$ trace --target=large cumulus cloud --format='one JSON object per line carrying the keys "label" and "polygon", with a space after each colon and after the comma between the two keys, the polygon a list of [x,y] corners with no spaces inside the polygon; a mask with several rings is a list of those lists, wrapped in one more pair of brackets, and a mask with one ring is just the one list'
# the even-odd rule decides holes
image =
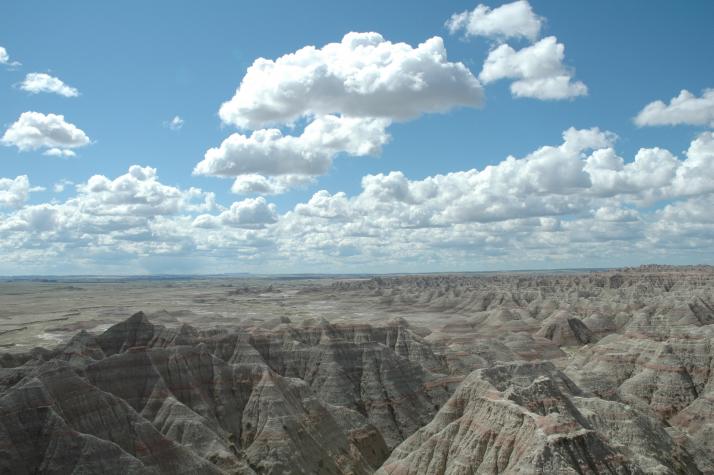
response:
{"label": "large cumulus cloud", "polygon": [[587,87],[582,81],[573,81],[573,70],[563,65],[565,47],[553,36],[549,36],[530,46],[521,49],[517,51],[507,44],[503,44],[490,51],[483,65],[479,78],[486,84],[505,78],[516,79],[511,84],[510,88],[513,95],[517,97],[526,97],[544,100],[555,100],[572,98],[587,94]]}
{"label": "large cumulus cloud", "polygon": [[234,96],[220,107],[219,115],[224,122],[248,129],[255,129],[271,125],[289,123],[305,115],[338,114],[353,117],[384,118],[395,120],[405,120],[430,112],[442,112],[457,106],[479,106],[483,98],[482,86],[463,63],[449,62],[442,38],[433,37],[415,47],[402,43],[392,43],[377,33],[352,33],[345,35],[341,42],[328,44],[320,48],[308,46],[274,60],[259,58],[249,68]]}
{"label": "large cumulus cloud", "polygon": [[479,4],[473,10],[454,14],[445,24],[452,34],[463,30],[465,36],[481,36],[493,39],[502,40],[510,38],[524,38],[535,41],[538,37],[544,21],[541,17],[535,14],[530,4],[525,0],[520,0],[491,9],[487,5]]}
{"label": "large cumulus cloud", "polygon": [[[355,156],[378,155],[389,139],[388,128],[393,122],[413,119],[423,114],[444,112],[456,107],[477,107],[483,102],[483,91],[479,81],[463,63],[449,61],[442,39],[434,36],[415,47],[405,43],[392,43],[377,33],[352,33],[343,36],[342,41],[321,47],[309,46],[273,60],[260,58],[249,67],[233,97],[221,106],[219,114],[224,123],[253,131],[249,133],[233,133],[220,146],[209,149],[193,173],[236,178],[232,190],[237,193],[254,193],[274,194],[313,182],[331,168],[333,159],[340,154]],[[278,127],[289,127],[291,132],[304,123],[302,133],[290,134]]]}
{"label": "large cumulus cloud", "polygon": [[19,86],[19,88],[32,94],[45,93],[51,93],[60,95],[66,97],[76,97],[79,95],[79,91],[75,88],[68,85],[58,78],[45,73],[28,73],[25,78]]}

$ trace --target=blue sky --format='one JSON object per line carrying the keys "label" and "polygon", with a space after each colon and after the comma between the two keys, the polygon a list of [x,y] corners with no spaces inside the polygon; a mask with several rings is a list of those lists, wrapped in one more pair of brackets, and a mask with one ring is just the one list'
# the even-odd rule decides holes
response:
{"label": "blue sky", "polygon": [[[709,142],[714,106],[704,95],[714,76],[714,3],[681,1],[523,2],[541,25],[536,36],[498,33],[501,2],[486,2],[482,22],[471,22],[473,28],[496,24],[496,33],[469,33],[468,25],[452,32],[445,23],[455,14],[475,11],[479,2],[209,2],[48,2],[6,1],[0,21],[0,45],[9,57],[0,68],[0,134],[11,129],[25,111],[60,115],[87,135],[83,144],[22,146],[6,132],[0,152],[0,195],[5,187],[6,205],[0,208],[0,231],[8,258],[0,266],[1,274],[50,273],[243,272],[471,270],[633,264],[648,262],[711,262],[712,222],[694,208],[707,209],[713,191],[690,178],[714,176]],[[234,177],[219,178],[213,163],[203,175],[191,173],[209,148],[218,147],[228,136],[273,127],[295,137],[322,113],[348,119],[355,109],[317,110],[319,90],[294,124],[286,117],[245,127],[219,117],[219,107],[234,96],[248,68],[258,57],[274,60],[305,47],[339,43],[348,32],[378,32],[382,42],[405,43],[412,48],[434,36],[441,37],[448,56],[440,65],[461,63],[478,84],[482,100],[446,99],[448,87],[437,81],[431,90],[440,112],[425,108],[406,119],[400,116],[398,94],[382,132],[389,136],[366,153],[355,153],[356,144],[330,149],[327,167],[299,176],[301,184],[265,194],[230,192]],[[430,176],[500,165],[510,154],[521,161],[525,175],[541,168],[531,154],[545,146],[560,147],[564,130],[612,131],[618,138],[579,149],[561,160],[586,162],[593,150],[611,149],[628,165],[640,150],[670,150],[677,163],[664,156],[648,159],[647,167],[661,166],[662,181],[622,171],[618,188],[597,188],[592,173],[590,184],[577,189],[562,180],[549,186],[525,186],[528,177],[503,174],[503,190],[516,190],[503,208],[531,210],[491,214],[473,203],[498,203],[497,186],[477,184],[489,177],[463,177],[466,191],[442,201],[418,195]],[[519,78],[513,60],[498,80],[479,75],[489,54],[504,46],[520,52],[553,35],[564,48],[561,72],[588,89],[586,93],[557,98],[517,97],[510,89]],[[134,165],[156,169],[150,185],[120,199],[112,186],[94,196],[87,185],[91,176],[101,175],[114,182]],[[363,176],[385,176],[399,171],[414,195],[385,210],[374,204],[388,195],[366,193]],[[653,100],[667,104],[683,90],[693,94],[690,117],[668,108],[636,125],[634,118]],[[22,84],[30,73],[44,73],[79,91],[75,98],[52,92],[30,92]],[[309,201],[320,189],[328,191],[333,208],[345,192],[342,214],[317,212]],[[167,201],[194,187],[202,207]],[[153,185],[154,209],[137,207]],[[696,139],[703,143],[687,166],[687,151]],[[50,147],[75,153],[73,157],[46,156]],[[592,242],[584,237],[607,227],[613,231]],[[174,131],[167,124],[178,115],[184,125]],[[492,195],[466,196],[483,185]],[[26,175],[31,192],[12,181]],[[463,201],[459,212],[449,208],[455,198]],[[260,103],[248,112],[239,108],[237,114],[260,113]],[[562,163],[545,171],[559,177]],[[661,238],[660,228],[681,231]],[[241,155],[230,155],[235,164],[248,159]],[[578,227],[556,228],[575,221]],[[508,238],[514,228],[520,237]]]}

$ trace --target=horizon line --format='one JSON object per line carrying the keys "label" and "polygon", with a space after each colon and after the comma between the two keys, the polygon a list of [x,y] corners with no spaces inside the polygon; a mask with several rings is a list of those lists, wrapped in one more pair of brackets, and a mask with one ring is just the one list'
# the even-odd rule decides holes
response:
{"label": "horizon line", "polygon": [[306,272],[284,273],[236,272],[214,273],[172,273],[138,274],[16,274],[0,275],[0,279],[5,280],[56,279],[79,278],[100,278],[105,279],[110,278],[133,279],[170,278],[174,279],[187,278],[221,278],[242,277],[246,278],[293,277],[326,277],[349,276],[380,276],[425,275],[472,274],[506,273],[543,272],[598,272],[622,269],[631,269],[651,267],[683,268],[692,267],[712,267],[712,264],[662,264],[651,263],[635,266],[609,267],[567,267],[510,269],[492,270],[443,271],[405,272]]}

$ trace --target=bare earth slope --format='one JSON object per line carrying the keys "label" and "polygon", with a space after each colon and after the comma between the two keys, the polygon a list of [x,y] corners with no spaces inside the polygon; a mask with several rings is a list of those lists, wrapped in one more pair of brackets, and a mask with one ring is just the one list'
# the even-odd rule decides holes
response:
{"label": "bare earth slope", "polygon": [[[22,349],[38,316],[28,316],[24,329],[0,335],[10,351],[0,355],[0,473],[241,473],[392,474],[553,473],[714,473],[714,270],[710,267],[645,267],[614,271],[578,273],[413,276],[242,285],[205,283],[182,308],[118,318],[104,309],[103,328],[79,310],[60,323],[37,323],[62,343],[52,348]],[[15,313],[7,318],[8,327],[22,321]],[[6,294],[22,295],[14,286]],[[214,312],[219,304],[230,311]]]}

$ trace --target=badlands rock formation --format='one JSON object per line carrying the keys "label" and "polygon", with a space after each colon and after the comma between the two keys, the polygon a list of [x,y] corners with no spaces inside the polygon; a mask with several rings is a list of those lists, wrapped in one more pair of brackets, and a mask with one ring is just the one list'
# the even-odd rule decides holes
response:
{"label": "badlands rock formation", "polygon": [[400,321],[376,329],[366,325],[339,327],[323,322],[316,326],[281,326],[270,332],[201,332],[186,325],[174,330],[151,324],[142,312],[96,336],[82,331],[67,344],[52,351],[38,351],[23,355],[5,356],[0,381],[0,438],[3,442],[0,469],[12,473],[117,470],[125,466],[136,472],[189,473],[373,473],[395,445],[429,421],[448,398],[456,380],[425,368],[439,366],[438,358]]}
{"label": "badlands rock formation", "polygon": [[[707,267],[646,267],[606,272],[421,276],[343,280],[328,284],[272,283],[269,291],[240,287],[226,291],[248,309],[258,299],[280,299],[279,308],[310,302],[289,316],[269,314],[232,319],[220,325],[202,325],[192,312],[137,313],[101,332],[81,331],[57,347],[0,354],[0,473],[105,473],[378,474],[383,475],[505,473],[714,473],[714,269]],[[327,302],[339,305],[346,317],[327,320],[317,310]],[[190,314],[193,324],[180,323]]]}

